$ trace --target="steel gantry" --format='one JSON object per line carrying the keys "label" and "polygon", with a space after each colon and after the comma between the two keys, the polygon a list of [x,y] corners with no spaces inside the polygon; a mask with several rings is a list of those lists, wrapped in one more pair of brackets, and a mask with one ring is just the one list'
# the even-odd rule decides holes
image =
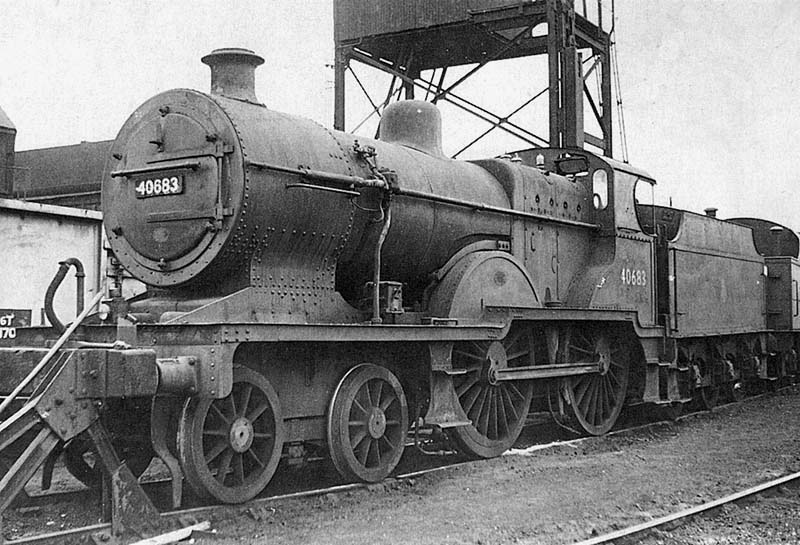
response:
{"label": "steel gantry", "polygon": [[[355,132],[394,100],[419,98],[433,102],[445,101],[489,124],[454,155],[459,155],[495,130],[505,131],[531,146],[580,147],[589,144],[607,156],[612,156],[612,109],[611,18],[601,0],[590,6],[583,0],[580,13],[576,11],[574,0],[440,0],[433,2],[422,0],[334,0],[334,29],[336,45],[334,127]],[[493,61],[548,55],[548,86],[526,98],[519,106],[502,115],[458,93],[458,87]],[[533,132],[518,113],[544,95],[549,97],[549,134],[545,137]],[[372,110],[366,118],[350,127],[346,126],[347,80],[367,96]],[[368,91],[353,65],[383,72],[392,76],[388,90],[378,96]],[[593,116],[601,134],[594,135],[584,131],[584,110]],[[448,68],[470,65],[468,71],[453,81],[448,80]],[[598,81],[597,89],[591,89],[586,80],[593,75]],[[611,30],[604,30],[604,11]]]}

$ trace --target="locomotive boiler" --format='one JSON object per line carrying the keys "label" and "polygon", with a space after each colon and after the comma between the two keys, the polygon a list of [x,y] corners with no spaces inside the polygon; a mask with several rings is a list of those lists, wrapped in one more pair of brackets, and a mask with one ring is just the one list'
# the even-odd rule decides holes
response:
{"label": "locomotive boiler", "polygon": [[[0,347],[0,363],[16,381],[3,386],[3,410],[20,409],[0,424],[0,452],[12,452],[21,461],[0,480],[0,498],[11,497],[43,461],[61,453],[72,472],[97,483],[99,468],[86,466],[84,454],[93,450],[117,480],[116,494],[131,486],[155,454],[172,475],[174,504],[180,503],[183,481],[200,495],[231,503],[249,500],[267,485],[282,460],[290,465],[327,457],[346,479],[379,481],[391,473],[402,455],[409,432],[432,430],[470,457],[495,457],[514,445],[532,406],[595,435],[611,429],[625,404],[681,405],[697,397],[710,407],[721,393],[736,396],[747,378],[769,381],[797,373],[795,321],[791,318],[799,242],[789,230],[762,220],[721,220],[644,202],[655,181],[643,171],[580,149],[539,148],[472,162],[453,161],[442,154],[440,116],[434,104],[402,101],[385,108],[377,141],[330,130],[313,122],[268,109],[254,94],[255,67],[264,61],[249,50],[222,49],[202,58],[212,68],[211,94],[180,88],[152,97],[132,114],[113,143],[102,190],[104,222],[112,255],[108,292],[95,313],[83,312],[63,334],[43,327],[23,330]],[[148,285],[146,293],[123,298],[123,285],[131,276]]]}

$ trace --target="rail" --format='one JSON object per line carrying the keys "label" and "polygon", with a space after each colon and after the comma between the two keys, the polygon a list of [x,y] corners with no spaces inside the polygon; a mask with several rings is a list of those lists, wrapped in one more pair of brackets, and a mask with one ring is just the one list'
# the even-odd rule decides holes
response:
{"label": "rail", "polygon": [[755,495],[770,489],[775,488],[794,481],[800,481],[800,473],[794,473],[709,502],[668,515],[664,516],[627,528],[576,543],[573,545],[600,545],[635,535],[678,520],[694,516],[733,502]]}

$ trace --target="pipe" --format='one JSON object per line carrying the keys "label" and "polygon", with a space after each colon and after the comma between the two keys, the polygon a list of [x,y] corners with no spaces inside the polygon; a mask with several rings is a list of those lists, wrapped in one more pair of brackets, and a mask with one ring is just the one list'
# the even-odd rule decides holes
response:
{"label": "pipe", "polygon": [[387,198],[385,210],[384,224],[380,235],[376,245],[374,260],[373,287],[373,315],[371,321],[374,325],[382,323],[380,315],[380,277],[381,257],[382,247],[386,238],[391,222],[391,209]]}
{"label": "pipe", "polygon": [[75,275],[76,279],[76,304],[77,314],[80,314],[84,309],[84,281],[85,275],[84,268],[80,260],[73,257],[59,262],[60,267],[47,289],[44,301],[44,308],[46,316],[53,327],[61,334],[65,329],[63,323],[59,320],[54,310],[53,305],[55,294],[71,266],[75,267],[76,271]]}
{"label": "pipe", "polygon": [[436,194],[399,188],[390,188],[384,180],[376,179],[367,179],[355,176],[351,176],[306,169],[297,169],[259,162],[250,161],[246,164],[254,168],[297,175],[308,179],[326,183],[333,183],[351,185],[358,187],[370,187],[388,190],[397,195],[473,209],[474,211],[504,214],[512,216],[598,230],[599,224],[590,223],[543,214],[531,213],[519,210],[495,206],[473,201],[437,195]]}

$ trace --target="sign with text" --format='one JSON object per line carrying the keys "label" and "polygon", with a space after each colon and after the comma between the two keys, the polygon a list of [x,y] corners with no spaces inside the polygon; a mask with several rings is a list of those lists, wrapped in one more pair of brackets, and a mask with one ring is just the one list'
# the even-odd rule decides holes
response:
{"label": "sign with text", "polygon": [[0,309],[0,339],[12,339],[16,337],[17,327],[23,327],[30,326],[32,314],[32,310],[16,309]]}

